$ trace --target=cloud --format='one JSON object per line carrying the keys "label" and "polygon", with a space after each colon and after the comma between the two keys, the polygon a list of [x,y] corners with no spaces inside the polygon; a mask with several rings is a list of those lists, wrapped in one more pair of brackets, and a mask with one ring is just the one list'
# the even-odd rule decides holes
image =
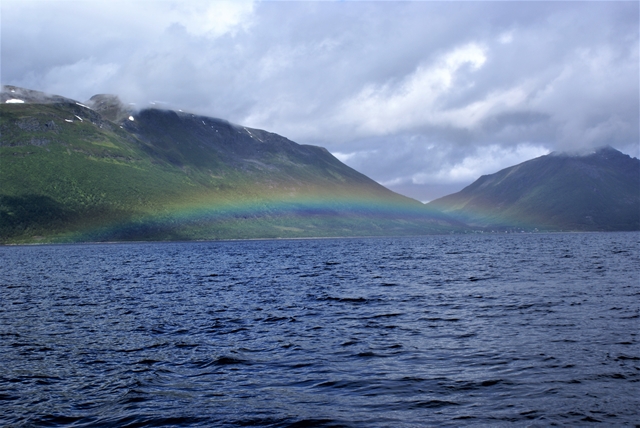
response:
{"label": "cloud", "polygon": [[165,13],[160,14],[161,17],[169,17],[173,24],[177,24],[182,26],[191,34],[195,36],[202,36],[219,37],[225,34],[237,31],[239,27],[246,29],[250,24],[249,20],[252,14],[254,5],[252,1],[240,0],[195,1],[191,0],[179,5],[171,3],[170,10]]}
{"label": "cloud", "polygon": [[[121,65],[114,63],[98,63],[95,58],[90,57],[86,59],[82,59],[75,63],[55,66],[40,75],[30,72],[23,78],[23,86],[30,88],[44,85],[50,93],[62,94],[67,97],[82,100],[84,99],[85,94],[90,92],[96,88],[103,87],[108,81],[116,76]],[[75,80],[76,84],[70,89],[67,83],[70,79]]]}
{"label": "cloud", "polygon": [[473,181],[482,175],[494,173],[501,169],[506,165],[513,165],[518,164],[530,159],[548,154],[549,150],[542,147],[525,144],[520,144],[514,147],[509,147],[505,148],[498,145],[493,145],[483,148],[482,151],[470,154],[452,165],[443,166],[440,170],[428,173],[418,173],[413,175],[410,179],[413,184],[426,184],[434,182],[452,183],[467,182]]}
{"label": "cloud", "polygon": [[460,75],[476,72],[486,61],[485,49],[474,42],[466,45],[457,47],[438,58],[431,64],[422,64],[410,75],[406,77],[398,84],[368,85],[353,98],[346,101],[338,110],[335,121],[355,126],[355,135],[379,135],[402,131],[412,127],[429,124],[438,125],[448,125],[454,122],[465,122],[483,107],[477,105],[469,106],[461,112],[443,110],[442,99],[453,91],[461,91],[464,77]]}
{"label": "cloud", "polygon": [[634,156],[640,156],[639,49],[638,2],[380,2],[160,1],[4,0],[0,3],[2,24],[2,82],[86,100],[96,93],[116,93],[126,100],[141,105],[159,99],[171,106],[278,133],[300,143],[322,145],[362,173],[423,200],[435,197],[428,188],[450,190],[455,183],[460,188],[490,168],[499,169],[547,151],[584,151],[607,143]]}

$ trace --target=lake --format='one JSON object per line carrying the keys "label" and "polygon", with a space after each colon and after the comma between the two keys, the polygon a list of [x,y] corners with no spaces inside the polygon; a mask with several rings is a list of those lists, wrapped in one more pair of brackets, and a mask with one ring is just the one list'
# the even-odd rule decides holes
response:
{"label": "lake", "polygon": [[498,234],[387,238],[63,245],[0,247],[0,426],[196,426],[341,427],[584,425],[590,422],[634,426],[640,418],[640,233]]}

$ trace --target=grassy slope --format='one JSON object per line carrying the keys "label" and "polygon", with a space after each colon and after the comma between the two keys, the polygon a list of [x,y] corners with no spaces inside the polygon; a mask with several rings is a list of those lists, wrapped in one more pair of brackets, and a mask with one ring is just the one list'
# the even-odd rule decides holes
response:
{"label": "grassy slope", "polygon": [[[112,122],[96,112],[70,101],[51,104],[1,104],[0,109],[0,242],[49,242],[85,240],[253,238],[427,233],[451,229],[451,224],[430,217],[419,203],[391,192],[341,163],[322,148],[298,145],[269,132],[235,127],[223,121],[166,111],[149,110],[138,113],[135,121]],[[362,213],[358,200],[375,207],[377,203],[393,208],[386,211]]]}
{"label": "grassy slope", "polygon": [[[134,218],[163,209],[164,200],[178,198],[189,192],[191,185],[184,175],[167,165],[155,162],[117,126],[103,121],[91,111],[72,104],[58,105],[15,104],[2,106],[0,121],[2,144],[0,148],[0,182],[2,190],[1,232],[4,239],[61,233],[77,227],[88,227],[118,219]],[[78,120],[76,114],[85,120]],[[65,119],[74,121],[69,124]]]}

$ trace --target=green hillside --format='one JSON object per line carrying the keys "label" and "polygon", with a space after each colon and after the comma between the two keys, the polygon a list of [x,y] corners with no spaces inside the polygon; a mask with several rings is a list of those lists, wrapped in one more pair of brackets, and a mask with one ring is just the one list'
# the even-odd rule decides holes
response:
{"label": "green hillside", "polygon": [[420,203],[392,192],[343,164],[323,148],[297,144],[273,133],[237,126],[222,120],[167,110],[148,109],[137,112],[130,111],[113,96],[98,95],[85,103],[10,86],[3,88],[0,111],[0,243],[101,241],[110,240],[170,240],[426,234],[454,230],[460,226],[432,213]]}
{"label": "green hillside", "polygon": [[640,230],[640,160],[625,155],[609,146],[587,156],[574,156],[555,153],[528,161],[490,175],[483,176],[460,192],[436,200],[427,205],[471,225],[496,229],[522,228],[529,230],[536,228],[541,230],[607,231]]}

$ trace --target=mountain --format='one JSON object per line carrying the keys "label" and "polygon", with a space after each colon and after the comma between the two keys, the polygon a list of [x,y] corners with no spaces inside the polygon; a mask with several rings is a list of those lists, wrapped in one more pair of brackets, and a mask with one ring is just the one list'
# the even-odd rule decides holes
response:
{"label": "mountain", "polygon": [[223,120],[167,109],[149,108],[137,111],[123,104],[114,95],[98,95],[85,102],[6,85],[0,95],[0,243],[104,241],[111,240],[168,240],[387,235],[427,234],[458,230],[463,226],[427,209],[419,202],[394,193],[342,163],[321,147],[297,144],[274,133],[235,125]]}
{"label": "mountain", "polygon": [[628,156],[610,147],[606,147],[587,155],[582,156],[554,153],[540,157],[480,178],[459,192],[433,201],[427,205],[472,226],[502,230],[515,228],[529,230],[613,231],[640,230],[640,160]]}

